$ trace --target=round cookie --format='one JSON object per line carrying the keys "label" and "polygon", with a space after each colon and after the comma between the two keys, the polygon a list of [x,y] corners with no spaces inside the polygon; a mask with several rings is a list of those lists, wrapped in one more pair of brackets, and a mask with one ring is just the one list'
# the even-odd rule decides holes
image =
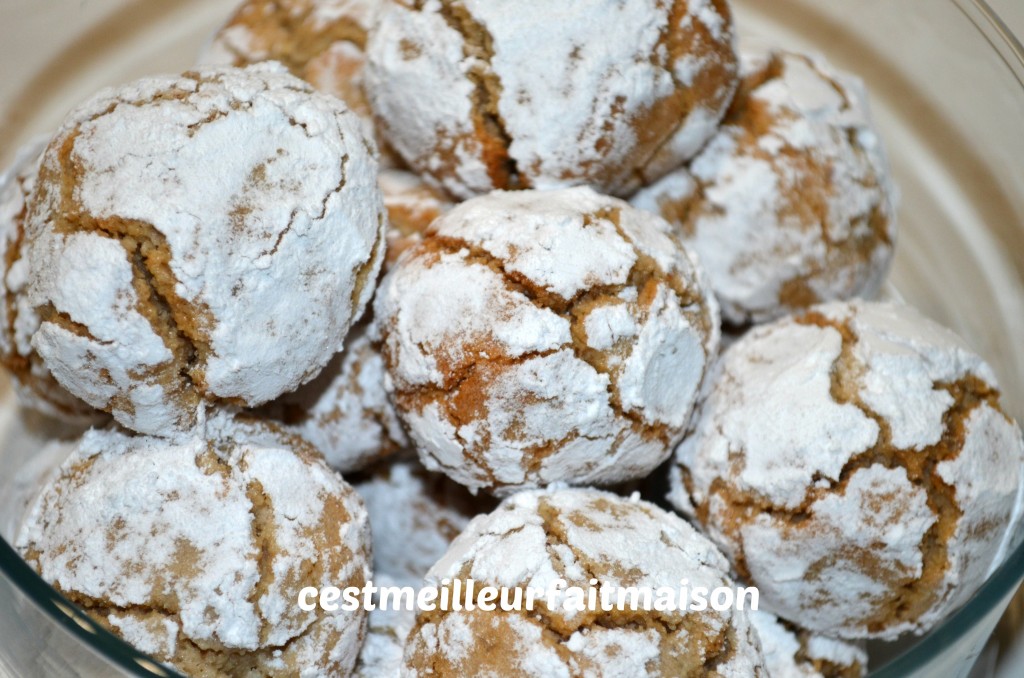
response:
{"label": "round cookie", "polygon": [[263,409],[262,413],[280,421],[287,429],[313,444],[332,467],[346,474],[363,468],[407,447],[409,442],[397,414],[389,401],[384,387],[385,373],[384,362],[378,346],[370,337],[366,324],[359,324],[348,334],[343,351],[334,357],[317,378],[293,392],[286,394]]}
{"label": "round cookie", "polygon": [[612,484],[644,476],[662,462],[683,432],[709,359],[716,352],[718,315],[714,300],[706,292],[698,265],[670,235],[668,224],[617,199],[601,196],[587,187],[554,191],[498,192],[460,204],[436,221],[424,241],[407,252],[379,285],[374,310],[389,376],[386,385],[427,469],[441,471],[471,489],[485,488],[497,494],[555,483]]}
{"label": "round cookie", "polygon": [[905,306],[855,301],[828,304],[747,332],[719,361],[694,434],[680,444],[672,474],[671,503],[700,522],[729,557],[742,577],[760,589],[762,606],[810,631],[840,638],[893,638],[904,632],[925,632],[970,597],[1000,561],[1020,514],[1024,448],[1019,427],[1000,409],[999,394],[990,368],[955,335]]}
{"label": "round cookie", "polygon": [[676,170],[632,198],[633,205],[659,214],[682,231],[685,243],[699,255],[721,306],[724,320],[733,325],[764,322],[821,302],[877,294],[889,269],[896,235],[895,192],[880,140],[872,127],[863,85],[857,78],[838,72],[821,59],[781,51],[743,59],[743,81],[720,130],[688,167]]}
{"label": "round cookie", "polygon": [[59,383],[94,407],[108,411],[125,427],[148,434],[169,435],[190,431],[201,404],[223,402],[256,407],[314,378],[341,346],[349,327],[368,303],[383,256],[384,215],[372,152],[355,119],[335,98],[317,93],[274,63],[240,69],[227,68],[140,80],[120,88],[104,90],[70,114],[44,154],[26,223],[33,269],[28,297],[43,319],[31,342]]}
{"label": "round cookie", "polygon": [[[431,666],[437,675],[542,676],[694,676],[713,669],[719,676],[766,676],[757,639],[745,612],[731,607],[723,611],[662,611],[638,609],[576,611],[558,603],[551,609],[542,599],[532,611],[523,610],[421,611],[406,644],[404,676],[424,675]],[[683,579],[692,587],[732,586],[726,560],[718,550],[684,521],[649,504],[594,490],[562,490],[550,492],[521,492],[509,498],[491,514],[476,517],[427,576],[438,587],[456,579],[475,581],[477,592],[486,586],[550,588],[558,578],[586,590],[597,582],[608,587],[678,587]]]}
{"label": "round cookie", "polygon": [[73,423],[100,423],[105,416],[68,392],[53,377],[31,344],[31,339],[40,322],[39,317],[27,298],[28,277],[31,266],[26,254],[24,225],[28,199],[36,183],[40,158],[50,137],[39,137],[20,149],[13,163],[0,177],[0,258],[3,274],[2,283],[3,301],[0,305],[0,361],[8,370],[21,405],[35,411]]}
{"label": "round cookie", "polygon": [[751,610],[749,614],[750,621],[760,639],[765,665],[771,678],[860,678],[867,674],[868,656],[863,643],[853,643],[829,638],[807,632],[792,624],[783,621],[763,610]]}
{"label": "round cookie", "polygon": [[228,65],[240,67],[271,60],[281,62],[294,75],[311,84],[315,89],[341,99],[362,120],[365,134],[378,142],[382,163],[389,166],[400,164],[400,159],[383,143],[377,131],[363,88],[363,73],[367,35],[374,24],[383,3],[379,0],[244,0],[205,47],[198,60],[201,65]]}
{"label": "round cookie", "polygon": [[291,675],[313,671],[320,675],[344,675],[352,670],[365,632],[365,612],[302,611],[295,602],[304,586],[361,586],[370,576],[369,529],[366,512],[356,493],[310,449],[256,424],[216,419],[207,423],[206,436],[179,442],[129,435],[116,430],[90,430],[77,443],[57,476],[45,486],[18,538],[19,550],[40,575],[104,626],[154,658],[188,674],[208,676]]}
{"label": "round cookie", "polygon": [[374,547],[374,579],[385,576],[401,585],[420,586],[428,570],[445,552],[454,538],[463,531],[473,517],[492,510],[496,502],[486,497],[474,497],[464,488],[441,474],[429,472],[414,460],[401,459],[375,468],[367,479],[353,485],[364,501],[369,515]]}
{"label": "round cookie", "polygon": [[378,181],[383,197],[384,205],[388,215],[387,247],[384,265],[384,271],[389,270],[402,253],[420,241],[433,221],[453,206],[450,201],[414,174],[402,170],[386,169],[379,174]]}
{"label": "round cookie", "polygon": [[549,1],[533,3],[527,11],[521,5],[453,0],[403,0],[388,4],[367,44],[366,93],[389,143],[417,173],[424,174],[454,196],[464,199],[497,189],[554,188],[586,183],[605,193],[628,194],[644,180],[652,181],[693,155],[713,133],[734,92],[738,73],[729,8],[720,0],[674,0],[670,3],[587,0],[570,4]]}

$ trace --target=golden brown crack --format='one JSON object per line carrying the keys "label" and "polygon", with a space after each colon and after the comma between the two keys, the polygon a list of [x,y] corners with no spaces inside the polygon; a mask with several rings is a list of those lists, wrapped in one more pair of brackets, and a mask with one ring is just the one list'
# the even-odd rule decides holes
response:
{"label": "golden brown crack", "polygon": [[[567,348],[596,371],[608,377],[609,402],[614,412],[628,423],[629,430],[647,442],[656,441],[667,448],[675,440],[676,432],[666,424],[649,422],[642,413],[623,407],[617,384],[621,365],[632,349],[632,342],[623,338],[609,351],[593,349],[587,343],[585,324],[587,315],[597,307],[624,302],[618,296],[627,289],[637,290],[637,305],[643,323],[661,284],[671,289],[689,322],[700,331],[705,342],[712,332],[712,319],[700,289],[676,273],[667,273],[650,257],[639,251],[620,223],[620,207],[611,207],[584,216],[584,228],[604,219],[614,224],[619,236],[634,249],[635,260],[623,283],[594,283],[567,299],[537,283],[521,273],[508,268],[505,261],[478,245],[458,237],[433,233],[416,246],[414,257],[419,257],[425,266],[430,266],[442,256],[458,256],[463,264],[484,266],[496,274],[508,290],[520,295],[536,307],[554,313],[569,322],[571,342],[553,349],[508,357],[500,344],[488,339],[477,340],[458,356],[433,355],[443,378],[439,385],[398,386],[393,398],[401,411],[420,412],[432,402],[455,429],[486,417],[487,389],[504,371],[533,359],[551,355]],[[524,451],[523,471],[537,473],[545,460],[582,435],[573,431],[562,439],[528,447]],[[492,491],[500,486],[482,452],[490,447],[489,431],[478,431],[484,438],[476,444],[464,446],[465,452],[487,479],[482,483]],[[385,340],[382,352],[387,363],[394,362]],[[620,432],[612,445],[618,446],[629,432]],[[503,433],[514,439],[518,435],[514,428]],[[530,405],[528,396],[523,405]]]}
{"label": "golden brown crack", "polygon": [[[166,238],[156,227],[143,221],[114,216],[99,218],[85,211],[76,196],[77,186],[88,171],[75,154],[75,145],[84,125],[110,114],[119,106],[147,106],[159,101],[184,101],[196,95],[194,91],[174,84],[150,98],[138,100],[121,99],[90,115],[64,136],[56,150],[54,167],[45,163],[39,172],[40,204],[56,203],[50,213],[50,227],[60,233],[90,233],[116,240],[123,246],[132,271],[132,285],[137,297],[136,309],[172,354],[172,361],[142,370],[139,376],[160,383],[182,413],[182,425],[187,426],[202,399],[242,405],[241,398],[222,398],[209,393],[205,377],[206,364],[214,355],[210,337],[216,322],[207,306],[196,300],[185,299],[177,293],[178,282],[171,267],[172,253]],[[189,134],[233,111],[242,110],[252,104],[232,100],[225,109],[219,109],[189,126]],[[205,75],[188,71],[181,77],[194,79],[198,90],[224,83],[224,74]],[[353,299],[358,298],[371,274],[377,251],[358,269]],[[329,198],[345,186],[348,155],[341,158],[341,176],[338,186],[327,193],[321,203],[321,218],[326,212]],[[119,397],[107,407],[132,412],[131,399]],[[60,325],[80,333],[75,324],[49,313]],[[242,229],[247,211],[243,207],[232,216]],[[291,226],[290,221],[269,251],[272,256]],[[254,168],[251,181],[257,183],[265,174],[265,167]],[[302,123],[292,120],[293,125],[303,127]],[[303,89],[297,85],[288,89]]]}
{"label": "golden brown crack", "polygon": [[[640,141],[638,148],[647,149],[646,155],[637,162],[633,171],[633,180],[636,185],[648,184],[660,177],[647,175],[648,167],[672,142],[697,110],[702,107],[711,111],[724,110],[736,90],[738,63],[729,38],[723,44],[717,41],[702,21],[690,20],[685,31],[678,28],[686,23],[692,3],[687,0],[673,0],[667,23],[661,30],[657,43],[650,56],[652,62],[664,69],[671,76],[674,86],[674,94],[658,101],[633,124]],[[677,64],[698,54],[705,61],[691,84],[679,80]],[[732,15],[726,0],[712,0],[710,9],[718,13],[731,35]]]}
{"label": "golden brown crack", "polygon": [[500,79],[490,66],[494,56],[493,39],[485,25],[475,19],[463,3],[457,0],[441,0],[439,14],[453,30],[461,34],[463,46],[463,56],[471,65],[465,74],[474,86],[474,91],[471,97],[473,123],[477,138],[482,148],[482,159],[494,188],[514,190],[531,188],[529,179],[519,173],[516,160],[509,152],[513,140],[506,127],[500,112],[499,104],[503,88]]}
{"label": "golden brown crack", "polygon": [[[897,448],[892,441],[892,432],[888,421],[865,404],[860,395],[861,381],[867,368],[853,353],[857,337],[848,321],[836,321],[814,311],[795,318],[798,324],[835,330],[842,338],[841,353],[832,365],[830,393],[835,402],[854,406],[877,425],[879,433],[873,445],[848,459],[835,480],[816,474],[802,502],[793,508],[779,507],[754,491],[741,489],[722,476],[711,482],[706,499],[695,507],[698,521],[706,525],[714,521],[735,546],[734,565],[741,577],[750,579],[750,572],[739,531],[763,513],[785,529],[798,530],[812,519],[813,504],[830,495],[843,495],[854,473],[875,466],[904,470],[910,483],[925,492],[927,505],[936,519],[923,536],[919,547],[924,565],[919,576],[910,571],[898,573],[882,565],[871,548],[860,549],[851,546],[809,566],[806,576],[810,580],[840,559],[852,559],[867,571],[876,572],[890,592],[869,618],[860,621],[872,634],[902,623],[911,623],[947,594],[941,583],[950,564],[948,548],[962,514],[956,499],[956,490],[939,475],[937,468],[942,462],[956,459],[963,448],[967,421],[975,408],[985,405],[1000,411],[997,391],[974,375],[968,375],[950,384],[936,383],[933,388],[950,392],[953,403],[943,415],[943,432],[939,442],[919,450]],[[731,508],[712,520],[710,514],[711,498],[717,496]],[[730,454],[733,466],[728,473],[734,476],[742,471],[742,452]],[[692,480],[684,467],[683,482],[688,491],[692,491]]]}
{"label": "golden brown crack", "polygon": [[[716,675],[715,669],[733,658],[739,646],[732,626],[725,622],[716,630],[699,614],[624,609],[611,611],[589,610],[570,616],[548,609],[545,600],[538,600],[532,613],[526,611],[458,612],[436,610],[419,612],[406,647],[406,665],[416,669],[432,668],[438,676],[462,675],[468,668],[490,667],[497,675],[514,675],[524,654],[535,652],[532,644],[537,642],[557,655],[566,666],[573,667],[573,675],[581,675],[600,668],[583,655],[572,652],[567,646],[574,634],[594,629],[625,629],[641,633],[653,631],[659,638],[661,656],[646,668],[652,675],[691,676]],[[592,579],[602,582],[612,580],[626,584],[639,582],[640,573],[625,569],[618,563],[589,559],[571,543],[568,532],[570,522],[587,525],[587,515],[580,511],[565,514],[542,496],[537,507],[546,537],[546,550],[555,572],[572,586],[589,587]],[[467,657],[455,660],[443,644],[434,650],[419,635],[425,624],[440,626],[449,615],[458,615],[472,634],[473,642],[467,645]],[[541,638],[527,647],[509,624],[512,618],[539,629]],[[589,507],[596,511],[622,512],[622,508],[603,498],[597,498]],[[582,570],[582,577],[570,575],[561,554],[567,550],[574,557],[574,566]],[[467,562],[454,577],[464,582],[472,576],[472,562]],[[484,586],[498,586],[496,582],[476,581],[477,591]],[[503,534],[511,535],[523,528],[515,528]]]}
{"label": "golden brown crack", "polygon": [[[369,554],[363,545],[357,555],[343,542],[345,531],[340,528],[353,520],[341,496],[332,493],[325,497],[320,519],[304,532],[300,541],[309,544],[314,557],[303,558],[299,567],[285,572],[286,580],[277,582],[273,565],[276,558],[295,556],[284,552],[274,538],[277,525],[271,503],[258,481],[252,481],[245,489],[251,504],[253,548],[257,551],[259,577],[248,598],[260,622],[260,646],[256,649],[225,647],[217,638],[193,639],[182,631],[182,601],[177,597],[178,582],[202,575],[195,568],[200,555],[191,543],[179,539],[171,561],[165,570],[156,573],[145,601],[137,604],[116,604],[106,598],[64,588],[56,581],[54,587],[102,626],[116,635],[125,635],[111,620],[112,616],[145,625],[158,638],[168,632],[167,623],[172,624],[173,653],[158,651],[150,653],[158,661],[170,663],[187,674],[223,678],[247,678],[253,675],[288,674],[316,668],[328,673],[337,670],[338,659],[331,654],[342,636],[333,626],[332,615],[317,607],[310,620],[282,643],[272,644],[267,640],[273,625],[262,613],[260,601],[272,585],[294,595],[305,585],[318,585],[326,581],[338,586],[362,586],[365,582],[361,567],[346,581],[337,579],[343,569],[357,558],[369,563]],[[236,470],[217,453],[212,442],[208,450],[196,458],[196,463],[207,475],[217,475],[229,483]],[[81,485],[84,475],[95,462],[96,457],[89,457],[65,473],[66,482]],[[310,464],[322,464],[322,459],[305,444],[297,453]],[[40,552],[34,544],[23,555],[38,572]],[[311,637],[319,650],[319,655],[296,647]],[[120,537],[121,524],[112,525],[107,537],[114,544]],[[287,611],[286,616],[304,615],[297,611]],[[316,666],[298,663],[312,659]],[[359,633],[360,643],[364,630]]]}

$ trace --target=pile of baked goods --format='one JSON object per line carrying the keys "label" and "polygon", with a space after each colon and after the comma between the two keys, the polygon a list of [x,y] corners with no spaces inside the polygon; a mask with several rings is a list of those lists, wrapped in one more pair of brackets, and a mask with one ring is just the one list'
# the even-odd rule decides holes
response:
{"label": "pile of baked goods", "polygon": [[[163,664],[195,676],[860,676],[868,669],[864,641],[926,632],[976,591],[1012,544],[1022,506],[1024,443],[987,364],[953,334],[903,304],[874,301],[886,278],[896,243],[895,190],[860,80],[815,57],[782,50],[741,55],[725,0],[498,3],[481,0],[246,0],[210,41],[193,72],[145,79],[103,91],[71,112],[52,137],[28,146],[0,181],[4,295],[0,352],[24,407],[90,428],[79,439],[53,441],[62,458],[28,508],[17,547],[43,578],[102,625]],[[425,580],[446,591],[466,581],[502,588],[729,586],[757,586],[761,609],[440,609],[412,611],[302,608],[299,593],[307,587],[420,586]]]}

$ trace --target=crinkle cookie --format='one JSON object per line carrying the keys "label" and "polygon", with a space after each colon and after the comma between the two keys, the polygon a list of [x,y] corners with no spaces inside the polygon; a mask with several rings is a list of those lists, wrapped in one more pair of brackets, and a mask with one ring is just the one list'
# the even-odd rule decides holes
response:
{"label": "crinkle cookie", "polygon": [[366,512],[357,494],[312,451],[256,424],[221,419],[208,422],[206,436],[178,442],[131,435],[115,430],[90,430],[74,445],[58,476],[45,486],[18,538],[19,549],[43,578],[104,626],[153,658],[196,676],[305,675],[347,675],[353,668],[365,631],[365,612],[302,611],[295,602],[303,586],[362,586],[370,575],[369,529]]}
{"label": "crinkle cookie", "polygon": [[28,199],[36,182],[40,157],[50,138],[37,138],[20,149],[14,162],[0,177],[0,261],[2,265],[2,287],[3,299],[0,305],[0,362],[8,369],[20,403],[27,408],[74,423],[99,423],[106,416],[72,395],[55,380],[31,344],[31,339],[40,322],[38,314],[28,301],[27,288],[31,266],[26,254],[24,225]]}
{"label": "crinkle cookie", "polygon": [[717,309],[691,256],[669,235],[670,227],[659,218],[583,187],[556,191],[498,192],[460,204],[435,222],[425,240],[408,251],[380,284],[374,306],[394,402],[427,469],[441,471],[474,491],[482,487],[499,494],[553,483],[612,484],[646,475],[664,460],[683,433],[709,359],[718,347]]}
{"label": "crinkle cookie", "polygon": [[159,436],[189,431],[204,401],[258,406],[314,378],[341,346],[349,327],[368,302],[383,258],[385,221],[372,152],[355,119],[335,98],[317,93],[273,63],[242,69],[225,68],[143,80],[102,92],[70,114],[44,154],[26,223],[33,268],[28,298],[43,319],[31,342],[59,383],[92,406],[108,411],[128,429]]}
{"label": "crinkle cookie", "polygon": [[494,189],[553,188],[586,183],[606,193],[625,194],[672,169],[697,152],[714,131],[736,88],[737,69],[731,13],[723,0],[675,0],[671,2],[608,0],[587,0],[568,4],[549,0],[529,4],[448,0],[402,0],[388,4],[367,44],[366,93],[390,144],[418,173],[426,174],[452,195],[465,199]]}
{"label": "crinkle cookie", "polygon": [[[375,22],[382,4],[381,0],[244,0],[206,46],[198,61],[205,65],[229,65],[240,67],[271,60],[284,64],[292,74],[308,82],[319,91],[338,97],[359,116],[369,137],[376,137],[372,114],[363,91],[363,73],[367,35]],[[392,162],[391,152],[381,147],[383,161]]]}
{"label": "crinkle cookie", "polygon": [[390,169],[380,172],[378,179],[388,216],[387,247],[384,268],[387,272],[403,252],[421,240],[423,235],[434,220],[453,206],[449,200],[414,174],[401,170]]}
{"label": "crinkle cookie", "polygon": [[833,639],[810,633],[761,609],[749,612],[749,618],[759,637],[764,657],[765,666],[771,678],[860,678],[867,674],[868,656],[863,642],[857,643]]}
{"label": "crinkle cookie", "polygon": [[[497,609],[490,611],[420,611],[405,648],[405,676],[425,675],[432,668],[435,675],[544,676],[632,676],[641,677],[701,675],[712,670],[721,676],[766,676],[757,638],[745,611],[730,608],[723,611],[662,611],[638,609],[576,611],[540,600],[532,612]],[[548,492],[523,492],[512,496],[490,514],[476,517],[427,576],[438,587],[450,579],[474,580],[478,592],[483,586],[548,588],[559,578],[586,591],[595,580],[608,587],[678,587],[683,579],[692,587],[733,586],[722,553],[684,521],[646,502],[630,501],[606,492],[579,489]]]}
{"label": "crinkle cookie", "polygon": [[745,58],[743,83],[721,128],[689,167],[677,170],[632,198],[633,205],[658,213],[683,231],[685,243],[700,256],[727,322],[736,325],[770,320],[821,302],[876,294],[888,273],[896,234],[895,195],[881,143],[873,128],[862,83],[854,77],[836,71],[821,59],[776,51],[764,57]]}
{"label": "crinkle cookie", "polygon": [[731,559],[740,575],[759,588],[763,607],[811,631],[840,638],[893,638],[904,632],[923,633],[968,599],[998,564],[1019,516],[1024,452],[1020,428],[1000,409],[999,394],[991,369],[956,336],[906,306],[856,301],[835,302],[751,331],[733,345],[718,364],[694,434],[679,446],[670,499],[683,513],[696,518]]}
{"label": "crinkle cookie", "polygon": [[404,585],[419,586],[430,567],[444,554],[450,544],[477,514],[491,511],[496,502],[485,497],[474,497],[463,487],[441,474],[429,472],[414,460],[401,459],[375,468],[367,479],[353,485],[365,503],[370,519],[374,548],[374,576],[379,579],[383,575]]}
{"label": "crinkle cookie", "polygon": [[349,333],[344,350],[333,358],[319,376],[293,393],[286,394],[266,407],[261,413],[279,421],[290,431],[300,436],[318,448],[332,467],[346,474],[363,468],[407,447],[409,442],[397,414],[388,399],[384,386],[385,373],[384,362],[378,346],[369,336],[366,324],[359,324]]}

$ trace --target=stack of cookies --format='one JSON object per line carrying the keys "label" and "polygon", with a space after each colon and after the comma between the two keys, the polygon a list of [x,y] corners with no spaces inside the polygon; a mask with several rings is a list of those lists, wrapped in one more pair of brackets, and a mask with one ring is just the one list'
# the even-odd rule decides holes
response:
{"label": "stack of cookies", "polygon": [[[191,676],[423,676],[860,676],[868,669],[864,641],[925,632],[969,598],[1000,562],[1017,528],[1024,485],[1024,444],[988,365],[957,337],[905,305],[876,302],[894,254],[896,193],[861,83],[818,57],[785,51],[741,55],[725,0],[531,2],[529,6],[473,0],[248,0],[212,38],[194,71],[105,89],[70,113],[53,137],[27,147],[0,181],[5,302],[0,351],[25,408],[92,427],[77,440],[54,441],[64,458],[29,509],[17,546],[45,580],[107,628],[155,659]],[[591,587],[756,586],[763,610],[413,611],[303,609],[297,602],[304,587],[421,584],[445,588],[462,579],[497,587]]]}

